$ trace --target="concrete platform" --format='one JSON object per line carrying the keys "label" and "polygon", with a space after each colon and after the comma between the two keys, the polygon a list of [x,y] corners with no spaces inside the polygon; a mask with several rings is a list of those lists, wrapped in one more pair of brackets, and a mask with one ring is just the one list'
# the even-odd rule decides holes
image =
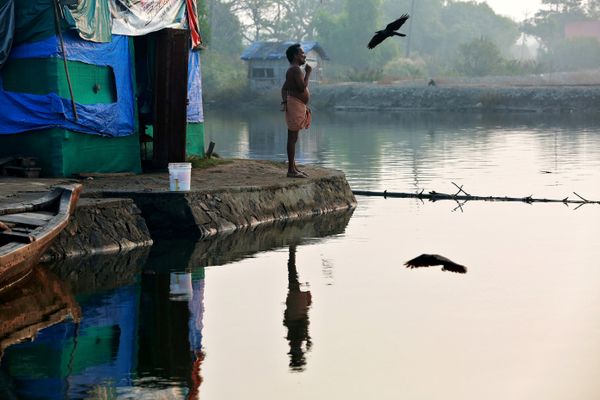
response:
{"label": "concrete platform", "polygon": [[286,164],[268,161],[246,160],[232,160],[228,163],[209,168],[192,170],[191,190],[187,192],[170,192],[168,172],[125,176],[119,175],[97,177],[80,180],[68,179],[36,179],[0,177],[0,203],[12,203],[34,198],[54,186],[75,181],[83,183],[84,187],[81,200],[74,218],[49,251],[46,259],[62,258],[75,255],[103,252],[116,252],[152,243],[152,237],[177,236],[200,238],[250,227],[273,221],[295,219],[342,210],[353,209],[356,205],[356,200],[342,171],[310,166],[300,166],[310,178],[286,178]]}

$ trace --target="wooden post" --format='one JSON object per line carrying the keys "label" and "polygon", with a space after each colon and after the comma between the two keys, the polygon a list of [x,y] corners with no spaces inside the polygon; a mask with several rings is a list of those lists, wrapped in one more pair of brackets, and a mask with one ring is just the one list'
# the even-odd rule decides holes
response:
{"label": "wooden post", "polygon": [[179,29],[165,29],[157,33],[156,51],[155,98],[155,112],[153,168],[165,169],[169,162],[184,162],[186,155],[187,101],[188,56],[190,43],[188,30]]}

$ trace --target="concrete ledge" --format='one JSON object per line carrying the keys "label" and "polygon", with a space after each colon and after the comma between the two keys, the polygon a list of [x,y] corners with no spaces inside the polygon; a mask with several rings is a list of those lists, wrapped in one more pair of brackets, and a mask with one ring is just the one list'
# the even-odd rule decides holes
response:
{"label": "concrete ledge", "polygon": [[149,175],[145,186],[142,182],[132,190],[113,190],[124,185],[106,182],[91,183],[87,194],[93,196],[131,198],[139,208],[153,236],[183,235],[201,238],[273,221],[299,218],[353,208],[357,205],[356,200],[344,175],[340,171],[316,167],[303,167],[310,177],[306,179],[286,178],[286,165],[261,161],[239,160],[230,164],[193,172],[191,192],[168,192],[168,174]]}
{"label": "concrete ledge", "polygon": [[152,242],[149,231],[139,209],[131,199],[93,199],[81,198],[74,213],[67,227],[62,231],[42,258],[42,262],[86,255],[116,253],[139,247],[150,246]]}
{"label": "concrete ledge", "polygon": [[[232,160],[226,164],[204,169],[192,170],[191,192],[169,192],[169,174],[165,172],[128,176],[106,176],[83,180],[84,190],[75,212],[68,225],[41,259],[45,262],[80,256],[115,253],[151,245],[154,237],[185,237],[196,239],[223,233],[228,233],[274,221],[287,221],[356,208],[356,200],[342,171],[319,167],[302,166],[311,178],[286,178],[287,167],[284,163],[252,160]],[[54,186],[75,181],[62,179],[11,179],[0,178],[0,202],[16,202],[38,197]]]}

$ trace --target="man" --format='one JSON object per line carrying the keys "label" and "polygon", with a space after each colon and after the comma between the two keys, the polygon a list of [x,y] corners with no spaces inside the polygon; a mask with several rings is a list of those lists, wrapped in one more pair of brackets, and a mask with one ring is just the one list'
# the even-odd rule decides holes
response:
{"label": "man", "polygon": [[[310,110],[307,106],[310,97],[308,89],[309,79],[312,69],[306,62],[306,56],[300,44],[297,43],[289,47],[286,51],[286,56],[291,65],[287,71],[286,75],[286,79],[281,89],[282,103],[282,111],[285,111],[285,116],[288,129],[287,151],[288,159],[288,171],[287,176],[293,178],[306,178],[307,174],[297,169],[295,162],[295,149],[298,137],[299,131],[310,127],[311,117]],[[304,73],[301,68],[304,64]]]}

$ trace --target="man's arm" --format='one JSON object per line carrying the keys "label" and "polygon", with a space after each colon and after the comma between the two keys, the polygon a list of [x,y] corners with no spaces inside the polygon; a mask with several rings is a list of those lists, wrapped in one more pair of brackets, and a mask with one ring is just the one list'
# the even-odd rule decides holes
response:
{"label": "man's arm", "polygon": [[285,103],[287,100],[288,89],[287,84],[287,78],[286,80],[282,86],[281,89],[281,93],[282,103]]}
{"label": "man's arm", "polygon": [[310,73],[312,69],[307,63],[304,76],[304,78],[300,67],[295,67],[291,69],[292,78],[299,93],[304,92],[308,85]]}

